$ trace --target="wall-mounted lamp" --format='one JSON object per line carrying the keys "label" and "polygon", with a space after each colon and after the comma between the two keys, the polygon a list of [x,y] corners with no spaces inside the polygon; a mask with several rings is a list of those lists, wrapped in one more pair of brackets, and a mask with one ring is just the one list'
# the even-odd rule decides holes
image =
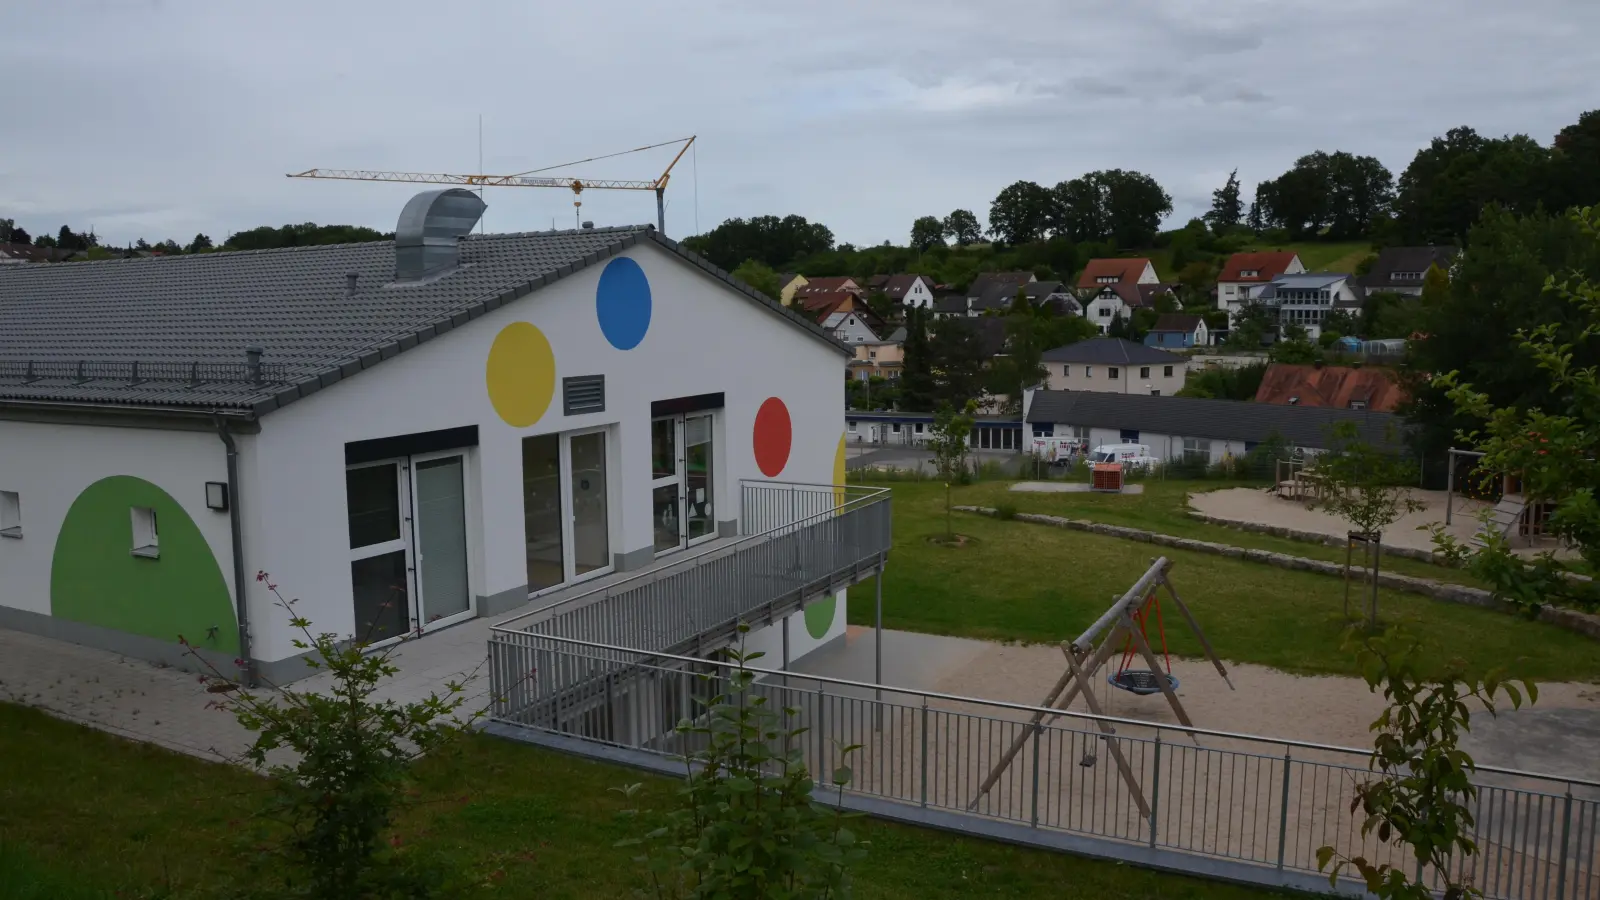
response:
{"label": "wall-mounted lamp", "polygon": [[206,504],[209,509],[219,511],[225,511],[229,508],[228,485],[223,482],[207,482],[205,486],[206,498]]}

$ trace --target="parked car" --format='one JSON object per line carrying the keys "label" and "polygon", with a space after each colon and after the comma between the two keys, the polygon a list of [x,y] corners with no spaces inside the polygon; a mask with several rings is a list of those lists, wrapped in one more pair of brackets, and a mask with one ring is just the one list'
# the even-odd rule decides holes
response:
{"label": "parked car", "polygon": [[1096,446],[1090,453],[1090,463],[1121,463],[1125,470],[1148,470],[1154,467],[1158,461],[1150,452],[1148,445],[1140,444],[1113,444]]}

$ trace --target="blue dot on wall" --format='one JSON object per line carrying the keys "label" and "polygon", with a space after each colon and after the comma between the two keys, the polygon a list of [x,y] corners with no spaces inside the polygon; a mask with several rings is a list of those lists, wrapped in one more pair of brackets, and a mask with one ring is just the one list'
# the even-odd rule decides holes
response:
{"label": "blue dot on wall", "polygon": [[649,282],[638,263],[631,258],[619,257],[608,262],[599,279],[596,296],[596,308],[599,324],[606,339],[618,350],[631,350],[645,338],[651,320],[652,302]]}

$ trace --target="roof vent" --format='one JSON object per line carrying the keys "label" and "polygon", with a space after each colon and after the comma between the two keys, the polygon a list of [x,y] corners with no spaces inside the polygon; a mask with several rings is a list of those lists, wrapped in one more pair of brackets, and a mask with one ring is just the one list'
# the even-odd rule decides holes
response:
{"label": "roof vent", "polygon": [[470,233],[486,207],[477,195],[464,189],[452,188],[418,194],[408,201],[399,218],[395,236],[396,281],[414,281],[454,268],[459,262],[458,239]]}
{"label": "roof vent", "polygon": [[583,230],[591,230],[595,227],[593,221],[586,221],[581,222],[581,226]]}
{"label": "roof vent", "polygon": [[260,345],[250,345],[245,348],[247,376],[251,382],[261,383],[262,379],[261,361],[265,350]]}
{"label": "roof vent", "polygon": [[352,298],[357,295],[360,275],[355,272],[350,272],[346,274],[346,294],[347,298]]}

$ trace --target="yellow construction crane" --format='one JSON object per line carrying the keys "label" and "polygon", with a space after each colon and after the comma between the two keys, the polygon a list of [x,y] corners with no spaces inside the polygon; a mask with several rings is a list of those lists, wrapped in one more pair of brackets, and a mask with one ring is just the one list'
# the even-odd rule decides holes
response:
{"label": "yellow construction crane", "polygon": [[[697,136],[684,138],[509,175],[420,173],[391,171],[317,168],[298,173],[288,173],[286,177],[343,180],[420,183],[482,188],[493,187],[542,187],[567,188],[575,194],[574,207],[580,207],[582,191],[594,189],[655,191],[659,230],[664,234],[664,194],[673,169],[693,144]],[[678,144],[683,144],[661,175],[653,180],[584,179],[559,176],[539,176],[538,173]]]}

